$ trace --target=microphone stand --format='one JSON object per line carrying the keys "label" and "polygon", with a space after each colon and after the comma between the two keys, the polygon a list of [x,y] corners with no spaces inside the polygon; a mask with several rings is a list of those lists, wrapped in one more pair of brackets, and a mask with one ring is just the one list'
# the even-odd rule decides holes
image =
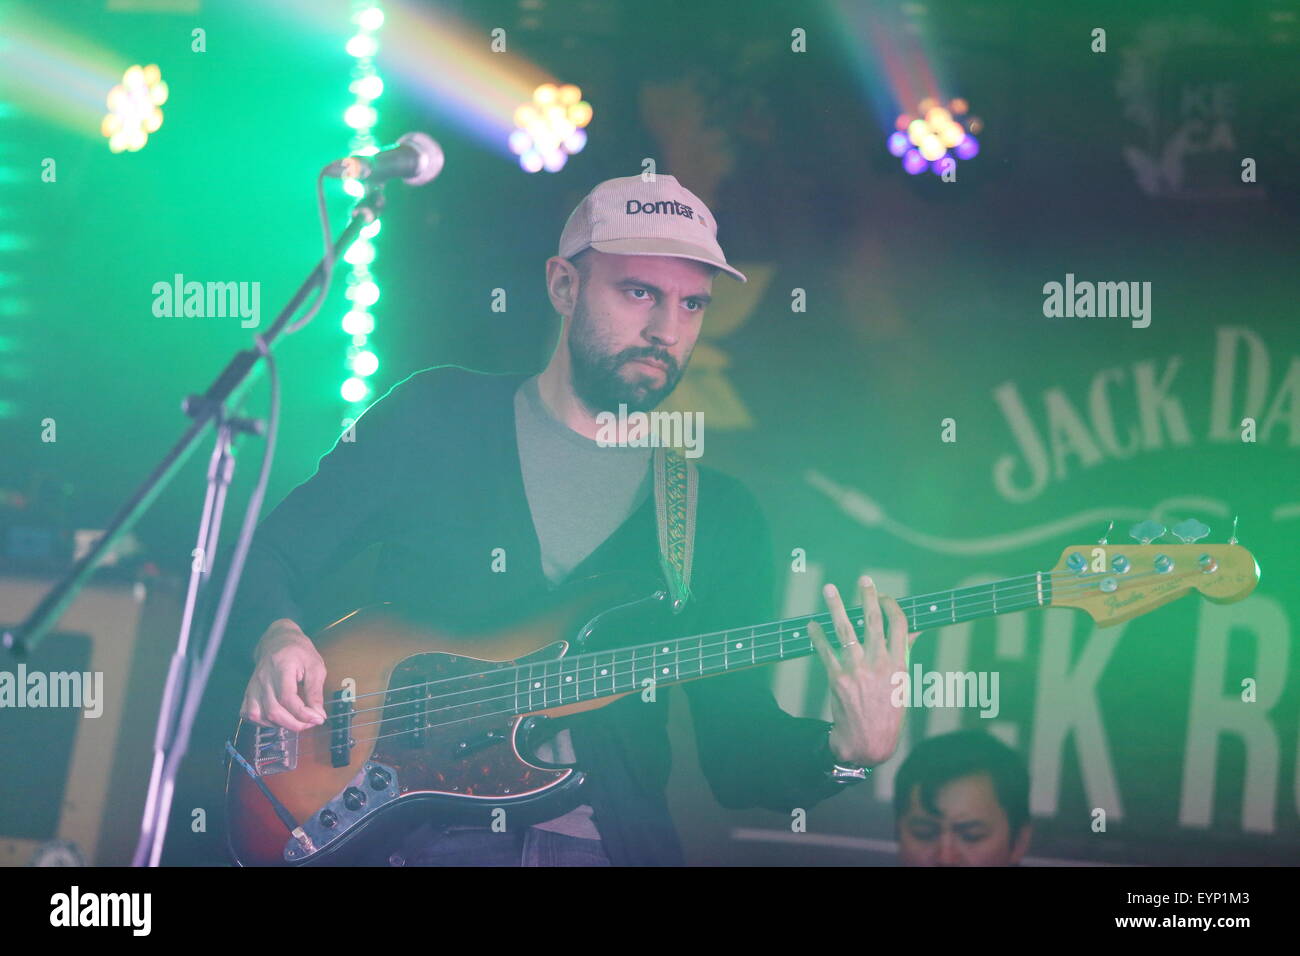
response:
{"label": "microphone stand", "polygon": [[[224,502],[235,469],[231,442],[236,432],[263,434],[262,422],[229,416],[225,404],[248,379],[311,291],[325,280],[325,261],[323,257],[278,315],[266,334],[255,336],[256,348],[239,351],[201,396],[190,395],[181,406],[193,421],[127,502],[116,513],[100,538],[47,594],[22,624],[0,631],[0,645],[18,659],[26,659],[72,603],[101,559],[157,498],[195,448],[210,423],[216,426],[216,439],[209,465],[206,489],[177,646],[169,665],[154,741],[154,756],[140,836],[132,865],[158,866],[170,811],[176,773],[188,743],[190,724],[206,685],[207,671],[191,664],[191,646],[196,612],[214,562]],[[363,227],[376,219],[384,204],[382,184],[371,186],[353,208],[349,223],[332,246],[335,260],[339,260]],[[214,626],[206,644],[208,658],[214,658],[225,630]],[[237,576],[225,584],[232,592],[238,585]]]}

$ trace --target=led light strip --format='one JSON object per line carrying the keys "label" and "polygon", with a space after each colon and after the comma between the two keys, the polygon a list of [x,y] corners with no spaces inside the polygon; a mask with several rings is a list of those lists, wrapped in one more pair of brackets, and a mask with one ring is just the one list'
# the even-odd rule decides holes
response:
{"label": "led light strip", "polygon": [[[381,222],[377,219],[364,228],[342,258],[350,265],[345,294],[352,306],[342,319],[342,329],[350,337],[346,361],[351,374],[341,385],[341,396],[356,411],[373,397],[373,390],[368,379],[378,370],[378,358],[368,346],[369,336],[374,332],[374,318],[371,309],[379,297],[379,290],[369,268],[375,257],[374,237],[380,232]],[[346,50],[355,60],[349,89],[356,99],[344,112],[344,122],[354,131],[348,147],[350,155],[371,155],[380,149],[371,131],[377,122],[377,113],[372,104],[383,92],[383,82],[377,72],[374,61],[378,51],[377,34],[384,22],[384,14],[377,0],[354,0],[351,19],[357,31],[347,42]],[[342,186],[351,197],[360,198],[365,191],[361,181],[345,179]]]}

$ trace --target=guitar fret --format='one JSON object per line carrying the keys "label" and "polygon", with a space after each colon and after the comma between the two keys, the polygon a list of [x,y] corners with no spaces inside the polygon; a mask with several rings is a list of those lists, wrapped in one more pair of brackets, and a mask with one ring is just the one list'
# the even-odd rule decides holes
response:
{"label": "guitar fret", "polygon": [[[807,617],[684,637],[675,637],[653,644],[582,653],[518,667],[514,690],[515,712],[524,713],[643,690],[648,677],[658,683],[671,683],[723,673],[733,669],[798,658],[814,653],[805,628]],[[1040,572],[1029,576],[899,600],[910,629],[921,630],[1051,604],[1051,577]],[[811,616],[820,621],[828,616],[824,613]],[[1017,588],[1027,593],[1019,598]]]}

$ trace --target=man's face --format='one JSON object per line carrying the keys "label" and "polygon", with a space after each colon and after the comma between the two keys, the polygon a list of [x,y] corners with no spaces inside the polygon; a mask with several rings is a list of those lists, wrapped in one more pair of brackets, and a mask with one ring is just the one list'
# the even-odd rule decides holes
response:
{"label": "man's face", "polygon": [[617,411],[618,404],[626,404],[630,411],[649,411],[672,392],[684,372],[697,339],[711,290],[713,269],[699,262],[667,256],[628,256],[588,251],[583,257],[585,269],[568,336],[574,391],[594,411]]}
{"label": "man's face", "polygon": [[911,866],[1004,866],[1018,864],[1028,846],[1031,826],[1027,823],[1013,841],[1005,811],[998,802],[991,777],[986,772],[953,779],[937,791],[935,803],[940,813],[936,817],[920,804],[920,785],[914,785],[907,810],[897,822],[901,864]]}

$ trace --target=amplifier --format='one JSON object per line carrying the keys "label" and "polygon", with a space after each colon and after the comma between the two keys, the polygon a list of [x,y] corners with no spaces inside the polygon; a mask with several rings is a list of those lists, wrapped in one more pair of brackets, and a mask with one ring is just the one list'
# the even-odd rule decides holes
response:
{"label": "amplifier", "polygon": [[[47,865],[128,865],[134,850],[152,761],[153,735],[169,658],[174,648],[180,615],[179,585],[156,579],[148,584],[98,581],[89,583],[32,655],[22,662],[0,652],[0,811],[0,866]],[[0,576],[0,624],[12,625],[22,620],[56,582],[55,576]]]}

